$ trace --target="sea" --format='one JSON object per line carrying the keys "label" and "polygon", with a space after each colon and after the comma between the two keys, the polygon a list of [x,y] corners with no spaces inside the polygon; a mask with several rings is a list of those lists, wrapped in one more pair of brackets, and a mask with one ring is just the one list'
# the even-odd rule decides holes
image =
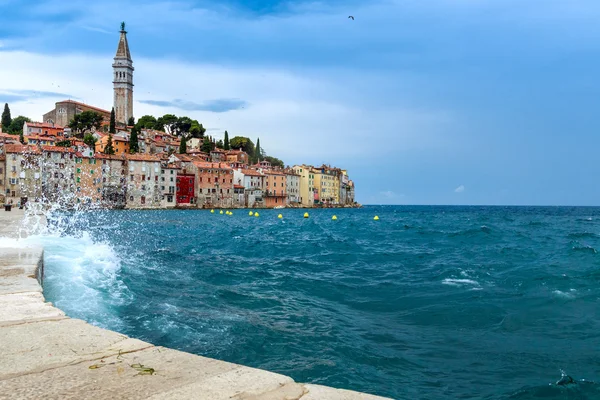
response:
{"label": "sea", "polygon": [[330,209],[300,210],[257,210],[260,216],[250,216],[248,210],[233,210],[232,216],[207,210],[87,211],[50,213],[47,231],[24,240],[45,246],[44,295],[68,315],[154,344],[288,375],[298,382],[308,382],[401,399],[600,399],[600,310],[600,208],[551,207],[366,206],[360,209]]}

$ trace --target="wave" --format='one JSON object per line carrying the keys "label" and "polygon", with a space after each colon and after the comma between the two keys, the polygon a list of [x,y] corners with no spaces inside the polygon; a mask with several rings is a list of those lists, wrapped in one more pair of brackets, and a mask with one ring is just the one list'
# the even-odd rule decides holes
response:
{"label": "wave", "polygon": [[480,286],[479,282],[469,279],[459,279],[447,278],[442,281],[442,284],[455,286],[472,285],[476,286]]}

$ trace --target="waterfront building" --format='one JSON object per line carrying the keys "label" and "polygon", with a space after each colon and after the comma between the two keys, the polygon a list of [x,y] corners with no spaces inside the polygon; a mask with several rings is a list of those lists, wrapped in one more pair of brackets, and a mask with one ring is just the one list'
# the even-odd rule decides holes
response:
{"label": "waterfront building", "polygon": [[194,161],[196,177],[196,186],[197,190],[196,194],[197,200],[198,207],[233,207],[233,169],[228,165],[224,163],[217,163],[198,161]]}
{"label": "waterfront building", "polygon": [[128,167],[127,188],[127,199],[126,208],[160,208],[162,195],[160,189],[159,180],[161,173],[161,161],[159,157],[147,154],[129,154],[125,155]]}
{"label": "waterfront building", "polygon": [[33,201],[41,199],[42,195],[42,191],[40,167],[40,159],[41,151],[38,146],[29,146],[18,144],[7,144],[3,146],[5,151],[6,173],[5,188],[7,195],[7,200],[11,201],[15,204],[19,203],[24,204],[28,201]]}
{"label": "waterfront building", "polygon": [[296,173],[293,169],[289,168],[285,170],[286,178],[286,187],[287,201],[287,205],[294,206],[298,206],[300,201],[300,175]]}
{"label": "waterfront building", "polygon": [[314,174],[312,171],[312,167],[307,165],[297,165],[291,168],[299,177],[299,202],[302,207],[312,207],[314,204]]}
{"label": "waterfront building", "polygon": [[0,154],[0,204],[4,204],[5,202],[6,196],[7,194],[5,182],[6,182],[6,158],[5,154],[1,153]]}
{"label": "waterfront building", "polygon": [[265,204],[266,208],[272,208],[286,205],[287,203],[286,174],[281,171],[269,169],[265,169],[261,170],[265,177],[265,190],[264,194]]}
{"label": "waterfront building", "polygon": [[98,161],[102,177],[102,181],[101,202],[104,206],[114,208],[123,208],[126,206],[127,194],[127,162],[124,155],[109,155],[102,153],[96,153],[95,157]]}
{"label": "waterfront building", "polygon": [[77,153],[75,169],[76,202],[85,205],[99,205],[102,195],[102,164],[98,165],[98,161],[90,150],[82,153]]}
{"label": "waterfront building", "polygon": [[77,152],[74,148],[50,146],[41,146],[42,152],[40,162],[42,181],[42,195],[44,199],[54,203],[60,203],[66,205],[71,205],[75,203],[75,195],[74,174],[77,156]]}
{"label": "waterfront building", "polygon": [[234,170],[234,181],[237,186],[242,186],[244,189],[244,197],[243,202],[239,205],[241,206],[253,208],[261,208],[265,206],[263,198],[265,183],[265,176],[257,170],[251,169],[238,168]]}
{"label": "waterfront building", "polygon": [[[160,183],[162,195],[161,202],[162,208],[173,208],[180,202],[176,201],[180,196],[184,196],[183,191],[183,187],[179,185],[180,181],[178,178],[180,175],[181,168],[178,164],[174,163],[169,164],[169,163],[163,161],[161,164],[161,172]],[[192,182],[192,197],[194,190],[194,186]]]}

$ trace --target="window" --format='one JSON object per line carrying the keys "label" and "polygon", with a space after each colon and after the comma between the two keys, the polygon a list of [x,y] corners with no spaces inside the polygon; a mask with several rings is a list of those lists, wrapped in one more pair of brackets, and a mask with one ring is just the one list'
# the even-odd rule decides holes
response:
{"label": "window", "polygon": [[146,180],[146,177],[144,173],[142,176],[142,181]]}
{"label": "window", "polygon": [[146,196],[141,196],[141,204],[145,204],[145,199],[146,201],[145,197]]}
{"label": "window", "polygon": [[173,197],[174,196],[170,195],[168,196],[167,197],[167,202],[172,203],[173,201]]}
{"label": "window", "polygon": [[76,182],[79,183],[80,181],[80,177],[77,177]]}
{"label": "window", "polygon": [[134,175],[130,175],[130,180],[133,181],[134,181]]}
{"label": "window", "polygon": [[160,177],[156,176],[155,177],[155,181],[158,181],[158,178]]}
{"label": "window", "polygon": [[134,196],[130,196],[129,200],[130,198],[130,201],[134,201]]}
{"label": "window", "polygon": [[172,170],[169,172],[172,174],[175,172]]}
{"label": "window", "polygon": [[90,170],[90,174],[94,174],[94,170]]}
{"label": "window", "polygon": [[142,190],[146,190],[146,185],[142,185],[141,188]]}

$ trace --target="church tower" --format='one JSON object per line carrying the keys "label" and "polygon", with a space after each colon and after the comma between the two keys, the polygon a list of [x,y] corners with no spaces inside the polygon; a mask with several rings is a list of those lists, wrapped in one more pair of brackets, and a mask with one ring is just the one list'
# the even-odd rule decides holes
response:
{"label": "church tower", "polygon": [[125,23],[122,21],[121,26],[119,43],[112,67],[113,67],[114,106],[116,119],[116,123],[127,123],[129,118],[133,116],[133,72],[134,70],[128,44],[125,28]]}

